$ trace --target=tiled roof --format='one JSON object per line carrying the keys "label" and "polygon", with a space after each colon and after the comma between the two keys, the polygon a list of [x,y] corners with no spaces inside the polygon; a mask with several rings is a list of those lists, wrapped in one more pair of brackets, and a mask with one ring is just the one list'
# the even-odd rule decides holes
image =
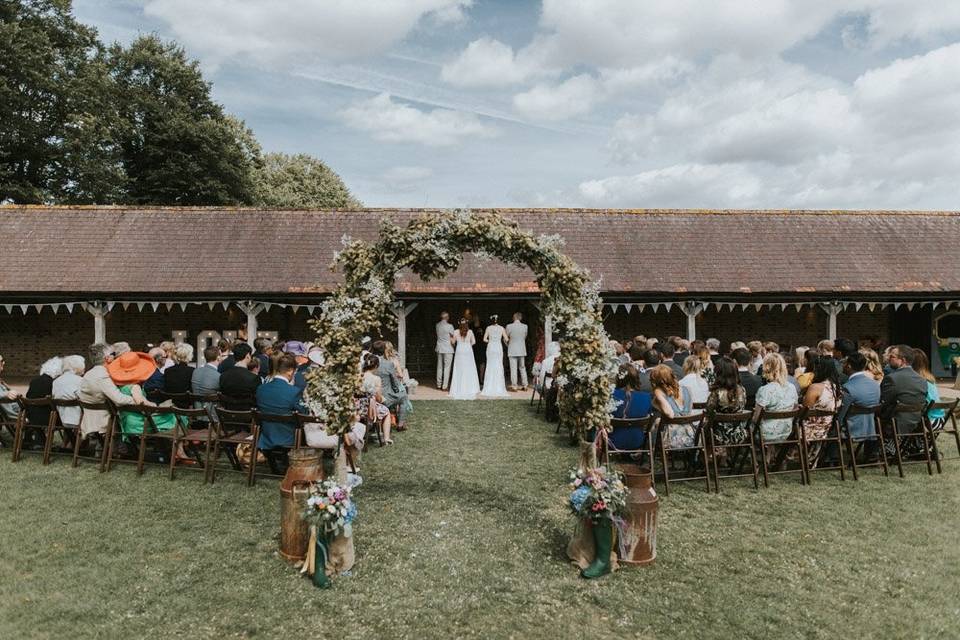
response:
{"label": "tiled roof", "polygon": [[[866,294],[900,296],[960,292],[960,212],[504,209],[500,212],[537,234],[558,234],[564,238],[568,255],[603,280],[602,289],[609,294],[675,297],[754,294],[785,297]],[[344,234],[370,240],[375,238],[381,216],[402,224],[424,210],[385,209],[314,211],[202,208],[96,207],[38,207],[0,206],[0,296],[55,295],[198,296],[202,295],[287,296],[328,292],[340,279],[328,268]],[[467,255],[460,270],[444,280],[426,283],[407,273],[397,281],[397,291],[416,293],[512,294],[536,292],[532,273],[495,262],[481,263]]]}

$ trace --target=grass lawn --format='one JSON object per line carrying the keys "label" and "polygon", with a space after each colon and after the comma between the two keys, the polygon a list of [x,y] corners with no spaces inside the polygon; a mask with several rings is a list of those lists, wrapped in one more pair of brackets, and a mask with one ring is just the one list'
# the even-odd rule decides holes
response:
{"label": "grass lawn", "polygon": [[626,569],[597,582],[584,582],[565,560],[564,548],[573,525],[564,508],[566,474],[577,455],[521,402],[418,402],[410,430],[391,449],[371,449],[364,461],[365,485],[356,491],[361,515],[355,526],[358,563],[353,576],[337,579],[334,590],[318,591],[278,557],[279,497],[277,482],[263,481],[251,490],[228,474],[212,488],[186,470],[172,483],[155,467],[139,480],[127,465],[101,476],[90,463],[74,471],[62,458],[44,469],[35,455],[13,465],[5,448],[0,459],[0,638],[309,638],[581,638],[751,638],[960,637],[960,463],[948,460],[943,476],[929,478],[921,467],[911,466],[904,480],[867,471],[858,483],[815,474],[813,488],[801,487],[794,479],[778,478],[768,491],[729,480],[722,495],[706,495],[698,485],[680,488],[661,502],[658,559],[650,569]]}

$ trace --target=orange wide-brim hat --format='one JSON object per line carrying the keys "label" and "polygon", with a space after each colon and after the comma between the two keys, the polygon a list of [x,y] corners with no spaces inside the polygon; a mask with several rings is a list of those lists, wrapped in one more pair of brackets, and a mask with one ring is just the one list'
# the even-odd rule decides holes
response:
{"label": "orange wide-brim hat", "polygon": [[105,367],[114,383],[118,385],[141,383],[149,378],[157,368],[153,359],[148,354],[139,352],[126,352]]}

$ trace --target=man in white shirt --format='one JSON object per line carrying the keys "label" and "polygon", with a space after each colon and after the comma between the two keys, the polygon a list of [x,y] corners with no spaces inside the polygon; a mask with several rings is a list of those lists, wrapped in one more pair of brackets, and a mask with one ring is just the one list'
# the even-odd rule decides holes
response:
{"label": "man in white shirt", "polygon": [[436,380],[437,388],[443,390],[448,390],[451,375],[454,351],[454,347],[450,340],[455,331],[454,327],[449,322],[449,312],[443,311],[440,316],[440,320],[436,325],[436,338],[437,340],[435,350],[437,354],[437,376]]}
{"label": "man in white shirt", "polygon": [[523,390],[527,389],[528,381],[525,360],[527,354],[526,347],[526,340],[528,332],[528,326],[522,322],[522,314],[518,312],[513,314],[513,322],[505,328],[508,339],[508,355],[510,364],[511,390],[517,390],[518,374],[518,367]]}

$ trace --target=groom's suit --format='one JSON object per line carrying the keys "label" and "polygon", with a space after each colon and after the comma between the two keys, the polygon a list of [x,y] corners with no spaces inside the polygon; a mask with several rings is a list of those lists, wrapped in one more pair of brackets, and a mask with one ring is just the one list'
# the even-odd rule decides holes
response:
{"label": "groom's suit", "polygon": [[451,336],[455,333],[454,327],[447,321],[442,320],[436,324],[436,336],[437,340],[435,350],[437,354],[437,377],[436,381],[438,389],[446,390],[449,386],[453,362],[454,348],[450,341]]}
{"label": "groom's suit", "polygon": [[516,388],[518,368],[520,372],[520,377],[523,388],[528,385],[527,373],[525,363],[525,358],[527,354],[526,347],[526,340],[528,332],[528,326],[517,319],[505,328],[509,340],[508,345],[508,355],[510,364],[511,386]]}

